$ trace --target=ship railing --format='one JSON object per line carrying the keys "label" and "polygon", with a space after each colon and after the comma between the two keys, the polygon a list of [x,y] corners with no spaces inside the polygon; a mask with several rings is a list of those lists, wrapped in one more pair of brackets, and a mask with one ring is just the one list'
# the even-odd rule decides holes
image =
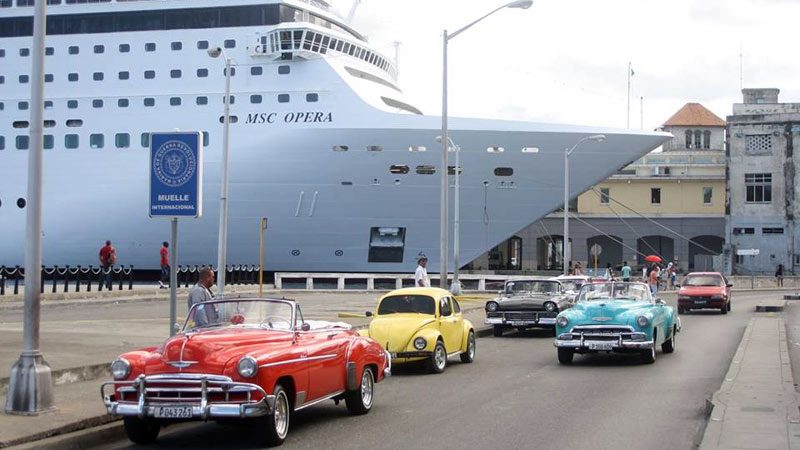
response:
{"label": "ship railing", "polygon": [[[315,273],[289,272],[275,272],[274,277],[275,289],[336,290],[340,291],[349,290],[391,290],[415,286],[414,274],[404,273]],[[497,291],[502,289],[506,281],[515,276],[511,275],[481,274],[460,274],[459,279],[463,289],[474,291]],[[440,278],[438,274],[431,274],[430,278],[431,286],[438,286]],[[449,275],[447,283],[449,287],[453,278]]]}

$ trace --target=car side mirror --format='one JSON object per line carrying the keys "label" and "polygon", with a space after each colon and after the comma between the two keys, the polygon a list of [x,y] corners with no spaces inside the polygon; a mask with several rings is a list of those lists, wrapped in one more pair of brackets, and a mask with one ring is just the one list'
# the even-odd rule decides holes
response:
{"label": "car side mirror", "polygon": [[309,323],[307,323],[305,322],[301,324],[300,329],[301,331],[306,332],[310,330],[311,328]]}
{"label": "car side mirror", "polygon": [[373,317],[373,312],[370,311],[366,311],[365,314],[366,317]]}
{"label": "car side mirror", "polygon": [[658,297],[655,301],[656,304],[661,306],[666,305],[666,303],[663,299],[659,298]]}
{"label": "car side mirror", "polygon": [[734,284],[730,283],[725,286],[727,287],[733,287],[733,285]]}

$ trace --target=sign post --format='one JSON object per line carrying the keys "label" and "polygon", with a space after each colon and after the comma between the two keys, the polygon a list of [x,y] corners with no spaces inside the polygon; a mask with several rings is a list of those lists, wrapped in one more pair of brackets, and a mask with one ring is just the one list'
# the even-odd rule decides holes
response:
{"label": "sign post", "polygon": [[602,252],[602,248],[603,247],[596,243],[591,246],[590,251],[590,252],[594,259],[594,269],[595,275],[597,274],[597,270],[598,258],[599,256]]}
{"label": "sign post", "polygon": [[175,334],[175,324],[177,320],[176,304],[178,255],[178,217],[200,218],[202,214],[202,134],[198,132],[174,132],[170,133],[151,133],[150,155],[149,214],[150,218],[161,217],[171,217],[171,233],[170,314],[169,332],[171,336]]}

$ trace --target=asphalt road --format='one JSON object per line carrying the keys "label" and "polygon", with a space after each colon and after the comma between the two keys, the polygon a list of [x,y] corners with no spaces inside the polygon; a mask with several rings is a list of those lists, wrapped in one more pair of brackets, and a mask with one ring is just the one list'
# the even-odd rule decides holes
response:
{"label": "asphalt road", "polygon": [[[589,449],[689,449],[697,445],[705,425],[705,400],[718,389],[759,298],[777,298],[777,293],[734,293],[733,311],[725,317],[713,311],[682,315],[683,330],[678,337],[676,352],[668,356],[659,352],[654,365],[641,365],[635,357],[620,355],[576,356],[573,366],[561,366],[557,362],[551,334],[544,332],[513,333],[501,338],[478,339],[476,362],[470,365],[452,361],[443,375],[427,375],[414,368],[395,368],[395,376],[376,386],[376,405],[367,416],[350,417],[342,404],[336,406],[331,402],[299,412],[292,422],[289,437],[282,448],[295,449],[345,448],[349,449],[404,448],[534,448],[539,447]],[[153,448],[258,448],[258,444],[249,435],[247,426],[192,423],[166,428]],[[137,448],[124,438],[95,448],[123,449]]]}

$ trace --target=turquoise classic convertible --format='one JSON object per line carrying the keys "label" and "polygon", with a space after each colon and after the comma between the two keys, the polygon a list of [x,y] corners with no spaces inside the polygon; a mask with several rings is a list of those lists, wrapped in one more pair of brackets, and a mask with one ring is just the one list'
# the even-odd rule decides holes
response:
{"label": "turquoise classic convertible", "polygon": [[640,283],[604,282],[587,284],[582,287],[575,305],[557,316],[555,345],[560,364],[571,364],[575,353],[617,352],[638,354],[644,363],[653,363],[656,358],[656,350],[659,345],[664,353],[671,353],[675,350],[676,336],[680,329],[680,321],[673,307],[667,305],[661,300],[652,296],[647,285]]}

